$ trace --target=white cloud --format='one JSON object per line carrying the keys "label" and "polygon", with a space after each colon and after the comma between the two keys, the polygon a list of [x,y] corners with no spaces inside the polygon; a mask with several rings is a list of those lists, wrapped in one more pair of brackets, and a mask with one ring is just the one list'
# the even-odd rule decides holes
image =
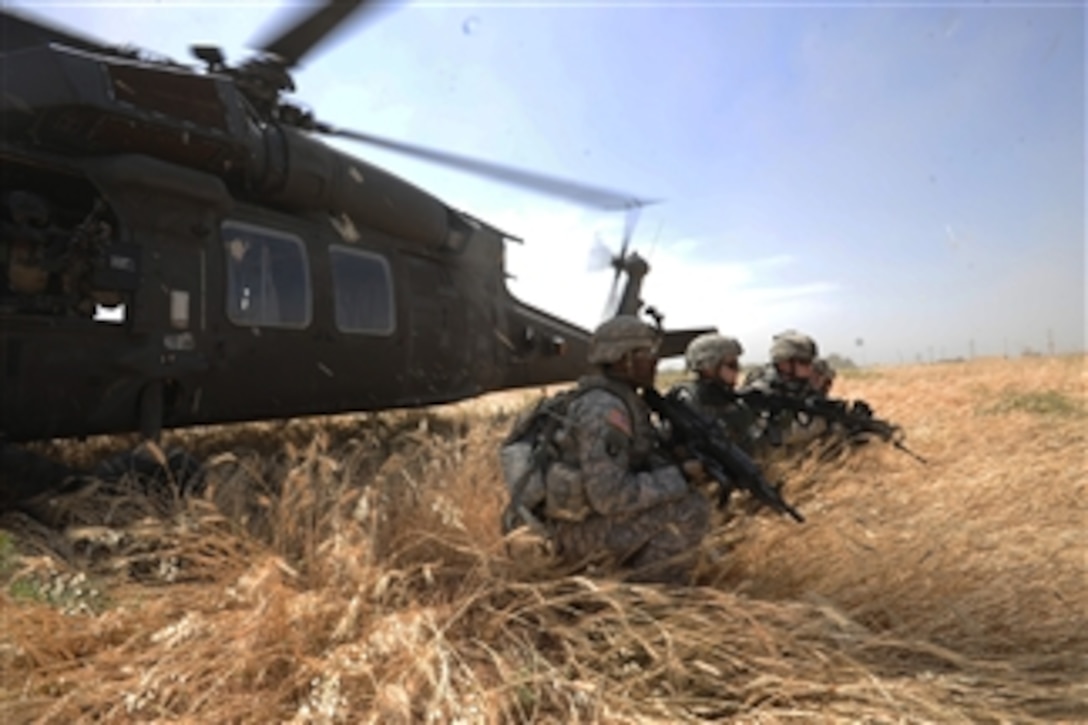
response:
{"label": "white cloud", "polygon": [[[829,281],[811,281],[785,286],[776,278],[781,268],[797,265],[801,260],[785,255],[727,261],[710,261],[710,244],[704,240],[688,239],[673,243],[658,242],[651,253],[649,236],[640,224],[630,248],[648,259],[651,269],[643,284],[642,299],[664,313],[666,327],[718,327],[721,332],[740,338],[752,360],[763,359],[772,334],[788,327],[804,328],[834,309],[834,295],[839,286]],[[592,213],[557,205],[540,205],[519,209],[475,210],[487,221],[524,239],[524,244],[511,243],[507,248],[507,270],[515,277],[508,283],[512,293],[525,301],[590,329],[601,321],[613,275],[611,267],[592,271],[588,267],[597,234],[614,253],[619,250],[624,218],[619,214]]]}

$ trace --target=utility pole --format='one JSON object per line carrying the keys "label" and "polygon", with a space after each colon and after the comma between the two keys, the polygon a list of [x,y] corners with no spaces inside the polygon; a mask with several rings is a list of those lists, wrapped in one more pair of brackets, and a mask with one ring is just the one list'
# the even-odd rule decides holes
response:
{"label": "utility pole", "polygon": [[1053,332],[1052,328],[1048,328],[1047,335],[1047,341],[1048,355],[1053,356],[1055,352],[1055,348],[1053,336]]}

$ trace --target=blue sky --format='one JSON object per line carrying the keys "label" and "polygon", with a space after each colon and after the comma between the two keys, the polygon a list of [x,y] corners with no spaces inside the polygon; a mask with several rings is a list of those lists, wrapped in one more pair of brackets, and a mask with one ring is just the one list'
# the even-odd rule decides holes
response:
{"label": "blue sky", "polygon": [[[765,360],[771,334],[791,326],[811,333],[824,349],[870,364],[967,355],[1017,353],[1027,346],[1044,352],[1051,337],[1059,351],[1085,348],[1085,318],[1085,14],[1083,2],[851,3],[407,2],[364,18],[320,48],[296,75],[297,98],[330,123],[664,200],[642,212],[633,247],[651,261],[643,296],[674,326],[713,325],[742,339],[748,361]],[[340,140],[334,144],[391,170],[527,241],[507,251],[514,293],[590,328],[600,320],[611,279],[611,271],[587,269],[594,237],[618,249],[623,215],[584,208]],[[247,56],[246,44],[303,4],[280,2],[66,2],[2,0],[113,42],[131,42],[188,63],[187,44],[208,41],[222,46],[232,61]]]}

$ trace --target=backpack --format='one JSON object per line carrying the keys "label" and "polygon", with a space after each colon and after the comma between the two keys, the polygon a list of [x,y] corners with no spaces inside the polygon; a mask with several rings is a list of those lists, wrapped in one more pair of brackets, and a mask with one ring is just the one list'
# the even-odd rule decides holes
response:
{"label": "backpack", "polygon": [[556,441],[557,435],[567,421],[566,416],[570,403],[585,390],[572,388],[540,400],[527,412],[522,414],[500,446],[500,462],[504,480],[510,498],[502,518],[502,530],[504,535],[523,524],[546,536],[545,527],[537,515],[546,501],[545,477],[551,464],[559,458],[560,452]]}
{"label": "backpack", "polygon": [[[547,536],[547,528],[541,520],[544,510],[550,505],[548,501],[547,474],[553,463],[559,462],[562,454],[559,443],[568,422],[567,412],[571,403],[582,394],[594,389],[604,389],[615,393],[614,383],[597,378],[583,378],[576,387],[564,390],[550,397],[542,399],[520,417],[500,446],[500,463],[510,500],[502,516],[502,530],[504,535],[521,525],[526,525],[539,534]],[[581,477],[577,470],[564,465],[567,476],[557,476],[562,479]],[[553,490],[553,503],[571,492]],[[580,481],[570,480],[565,483],[574,488],[580,488]],[[558,513],[555,507],[548,510]]]}

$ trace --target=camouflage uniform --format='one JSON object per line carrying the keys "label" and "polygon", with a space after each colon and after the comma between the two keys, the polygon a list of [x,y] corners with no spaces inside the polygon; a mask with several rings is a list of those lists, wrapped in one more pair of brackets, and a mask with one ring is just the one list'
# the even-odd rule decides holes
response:
{"label": "camouflage uniform", "polygon": [[[810,337],[793,330],[789,330],[774,336],[770,351],[772,362],[750,371],[746,376],[740,388],[741,392],[753,391],[802,398],[810,397],[813,391],[807,380],[786,378],[779,370],[776,363],[794,359],[814,360],[817,355],[817,345]],[[761,438],[775,445],[797,442],[803,438],[808,438],[813,431],[811,420],[798,421],[795,415],[787,410],[772,416],[764,416],[759,425]]]}
{"label": "camouflage uniform", "polygon": [[658,450],[658,437],[650,419],[650,410],[634,391],[622,383],[589,376],[579,383],[588,390],[573,401],[568,410],[569,426],[559,442],[562,458],[550,468],[546,477],[547,501],[545,516],[554,523],[553,531],[559,557],[571,563],[589,560],[602,555],[608,562],[636,570],[631,580],[685,582],[694,563],[690,554],[707,532],[710,516],[709,501],[690,486],[678,467],[667,462]]}
{"label": "camouflage uniform", "polygon": [[807,396],[809,388],[807,380],[789,379],[783,376],[777,368],[776,363],[797,359],[813,361],[817,358],[818,348],[814,340],[810,337],[794,330],[788,330],[774,336],[770,350],[771,362],[748,373],[741,386],[741,390],[756,390],[792,395]]}
{"label": "camouflage uniform", "polygon": [[711,380],[698,379],[679,383],[672,387],[669,392],[690,405],[702,415],[717,420],[726,436],[748,453],[752,453],[754,432],[753,428],[757,420],[757,415],[741,401],[735,399],[729,389],[721,383]]}
{"label": "camouflage uniform", "polygon": [[[830,389],[837,375],[836,371],[824,358],[816,358],[813,362],[813,373],[814,377],[810,381],[811,394],[823,399],[828,398]],[[817,382],[817,378],[822,379]]]}
{"label": "camouflage uniform", "polygon": [[719,366],[728,360],[738,360],[745,350],[738,340],[715,333],[708,333],[691,340],[685,354],[687,370],[700,373],[698,378],[673,385],[669,392],[687,403],[704,416],[718,421],[727,437],[750,453],[756,414],[735,397],[732,390],[718,375]]}
{"label": "camouflage uniform", "polygon": [[[549,436],[555,455],[545,469],[540,495],[513,491],[532,515],[540,515],[562,564],[578,566],[594,563],[631,569],[629,580],[686,583],[695,562],[695,550],[709,528],[710,502],[688,483],[679,467],[669,462],[660,447],[661,439],[651,420],[651,410],[637,394],[633,383],[610,377],[606,370],[637,349],[656,350],[657,332],[633,316],[618,316],[602,324],[591,338],[588,363],[602,367],[600,373],[581,377],[573,398],[567,403],[561,426]],[[515,474],[503,463],[508,487]]]}
{"label": "camouflage uniform", "polygon": [[803,397],[809,393],[808,381],[787,379],[779,371],[773,362],[772,362],[749,371],[740,386],[740,391],[756,390],[766,393],[782,394]]}

